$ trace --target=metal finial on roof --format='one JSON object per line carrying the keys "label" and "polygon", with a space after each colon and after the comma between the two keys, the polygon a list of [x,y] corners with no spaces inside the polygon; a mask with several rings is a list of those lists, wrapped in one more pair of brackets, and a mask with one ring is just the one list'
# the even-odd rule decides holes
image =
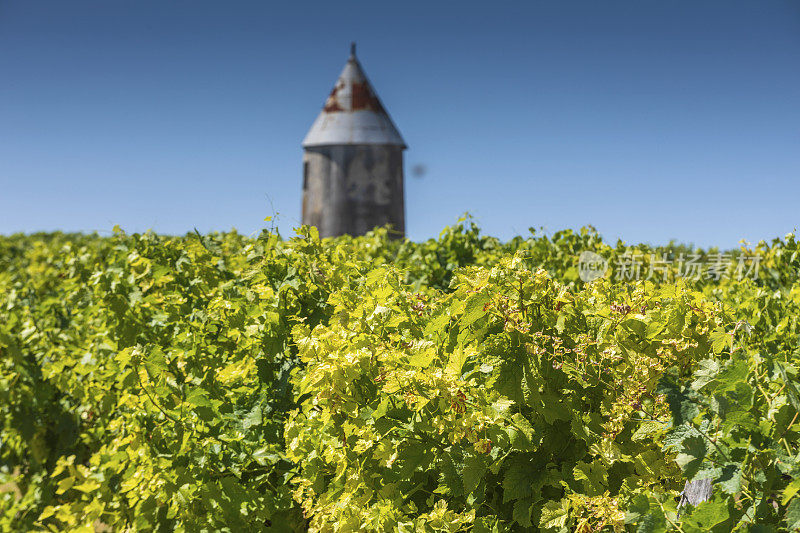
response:
{"label": "metal finial on roof", "polygon": [[355,57],[356,53],[356,44],[355,42],[351,42],[350,51],[350,55],[353,57]]}

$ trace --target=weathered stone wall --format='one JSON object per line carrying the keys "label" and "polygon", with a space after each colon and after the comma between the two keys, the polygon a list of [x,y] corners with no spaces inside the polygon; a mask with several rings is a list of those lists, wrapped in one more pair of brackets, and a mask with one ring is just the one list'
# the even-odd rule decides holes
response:
{"label": "weathered stone wall", "polygon": [[362,235],[377,226],[391,224],[399,237],[404,236],[405,222],[403,179],[403,147],[389,145],[330,145],[305,148],[304,167],[302,220],[304,224],[316,226],[321,236],[326,237],[348,234],[353,236]]}

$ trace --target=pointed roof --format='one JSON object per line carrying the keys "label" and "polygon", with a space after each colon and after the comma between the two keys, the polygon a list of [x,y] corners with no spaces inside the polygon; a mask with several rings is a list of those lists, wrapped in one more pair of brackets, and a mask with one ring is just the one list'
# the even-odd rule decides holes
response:
{"label": "pointed roof", "polygon": [[381,103],[355,55],[355,43],[351,47],[351,53],[343,70],[317,118],[302,143],[304,147],[346,144],[369,144],[406,146],[399,132]]}

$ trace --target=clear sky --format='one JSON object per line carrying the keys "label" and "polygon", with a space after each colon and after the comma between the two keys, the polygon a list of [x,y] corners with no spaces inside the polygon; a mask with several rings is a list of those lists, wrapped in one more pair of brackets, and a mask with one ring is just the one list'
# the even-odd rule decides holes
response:
{"label": "clear sky", "polygon": [[406,173],[407,229],[412,240],[429,238],[469,210],[486,232],[505,239],[542,225],[550,231],[593,224],[606,238],[661,243],[671,240],[733,248],[741,237],[752,241],[780,236],[800,225],[800,1],[611,0],[526,2],[295,2],[172,0],[0,0],[0,233],[52,230],[109,232],[115,223],[130,231],[154,230],[166,233],[231,229],[250,234],[265,225],[264,217],[278,211],[282,234],[300,223],[302,140],[345,62],[353,39],[365,70],[407,142],[406,167],[425,166],[423,178]]}

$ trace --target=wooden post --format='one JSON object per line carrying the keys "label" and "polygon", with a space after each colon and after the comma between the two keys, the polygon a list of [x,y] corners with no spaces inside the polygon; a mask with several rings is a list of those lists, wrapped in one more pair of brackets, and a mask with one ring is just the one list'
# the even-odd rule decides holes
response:
{"label": "wooden post", "polygon": [[707,501],[711,498],[712,492],[712,479],[707,479],[697,480],[691,482],[687,481],[678,504],[678,517],[680,517],[680,511],[685,502],[695,506],[702,502]]}

